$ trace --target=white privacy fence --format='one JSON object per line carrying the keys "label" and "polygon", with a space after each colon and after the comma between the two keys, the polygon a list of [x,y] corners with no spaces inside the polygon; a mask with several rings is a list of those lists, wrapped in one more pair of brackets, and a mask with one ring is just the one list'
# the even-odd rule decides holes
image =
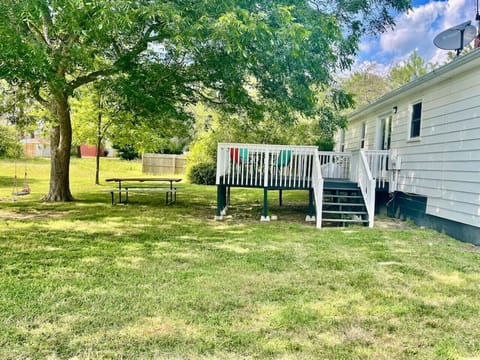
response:
{"label": "white privacy fence", "polygon": [[276,145],[254,144],[219,143],[217,153],[217,165],[216,184],[243,186],[268,187],[311,188],[312,166],[317,151],[315,146]]}

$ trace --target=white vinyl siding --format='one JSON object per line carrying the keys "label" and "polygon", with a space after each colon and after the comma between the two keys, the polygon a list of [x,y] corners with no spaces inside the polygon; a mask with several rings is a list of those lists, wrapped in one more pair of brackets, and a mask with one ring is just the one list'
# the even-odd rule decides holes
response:
{"label": "white vinyl siding", "polygon": [[[397,107],[397,113],[392,116],[392,126],[391,149],[401,157],[401,169],[398,174],[398,191],[427,196],[427,213],[474,226],[480,227],[480,56],[475,56],[471,63],[463,64],[461,68],[452,67],[452,71],[436,78],[432,77],[427,81],[389,98],[385,102],[376,104],[374,112],[367,107],[349,123],[349,129],[358,128],[361,122],[366,121],[370,133],[376,132],[374,119]],[[422,103],[421,129],[420,131],[421,141],[411,141],[419,139],[411,139],[411,108],[420,98]],[[347,131],[346,148],[353,147],[348,142],[351,138]],[[355,143],[358,149],[358,136]],[[449,75],[453,71],[456,76]]]}

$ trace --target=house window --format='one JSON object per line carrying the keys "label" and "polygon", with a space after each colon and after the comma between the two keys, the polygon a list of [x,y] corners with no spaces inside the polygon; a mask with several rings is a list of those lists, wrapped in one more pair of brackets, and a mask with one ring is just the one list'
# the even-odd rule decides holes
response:
{"label": "house window", "polygon": [[410,132],[410,138],[416,138],[420,136],[421,122],[422,106],[422,102],[419,102],[412,105],[411,117]]}
{"label": "house window", "polygon": [[365,147],[366,128],[366,122],[362,122],[360,126],[360,149],[364,149]]}

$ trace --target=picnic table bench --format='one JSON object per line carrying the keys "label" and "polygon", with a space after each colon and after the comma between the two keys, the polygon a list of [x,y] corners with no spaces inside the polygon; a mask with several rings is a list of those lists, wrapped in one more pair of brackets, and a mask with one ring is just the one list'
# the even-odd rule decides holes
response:
{"label": "picnic table bench", "polygon": [[[119,185],[116,189],[104,190],[111,194],[111,201],[113,206],[115,203],[115,193],[118,193],[118,203],[122,203],[127,204],[129,199],[129,193],[135,192],[140,193],[155,193],[162,192],[166,194],[166,204],[169,205],[176,202],[176,198],[177,188],[173,186],[173,183],[181,182],[182,178],[151,178],[153,177],[143,178],[111,178],[104,180],[107,182],[115,182]],[[122,202],[122,193],[125,193],[125,198]],[[160,183],[169,183],[166,185]]]}

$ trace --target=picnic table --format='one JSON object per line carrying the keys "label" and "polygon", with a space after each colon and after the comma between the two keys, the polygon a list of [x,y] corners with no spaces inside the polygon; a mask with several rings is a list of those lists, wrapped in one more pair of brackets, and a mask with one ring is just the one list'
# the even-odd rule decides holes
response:
{"label": "picnic table", "polygon": [[[119,186],[115,189],[107,190],[105,191],[110,192],[112,205],[116,204],[114,195],[116,191],[118,195],[118,203],[128,204],[128,200],[129,192],[143,192],[145,193],[162,192],[166,193],[166,204],[169,205],[176,202],[176,196],[177,188],[172,185],[183,180],[180,178],[136,177],[138,178],[129,177],[129,178],[118,177],[116,178],[111,178],[104,180],[107,182],[116,182]],[[122,193],[125,193],[125,200],[122,201]]]}

